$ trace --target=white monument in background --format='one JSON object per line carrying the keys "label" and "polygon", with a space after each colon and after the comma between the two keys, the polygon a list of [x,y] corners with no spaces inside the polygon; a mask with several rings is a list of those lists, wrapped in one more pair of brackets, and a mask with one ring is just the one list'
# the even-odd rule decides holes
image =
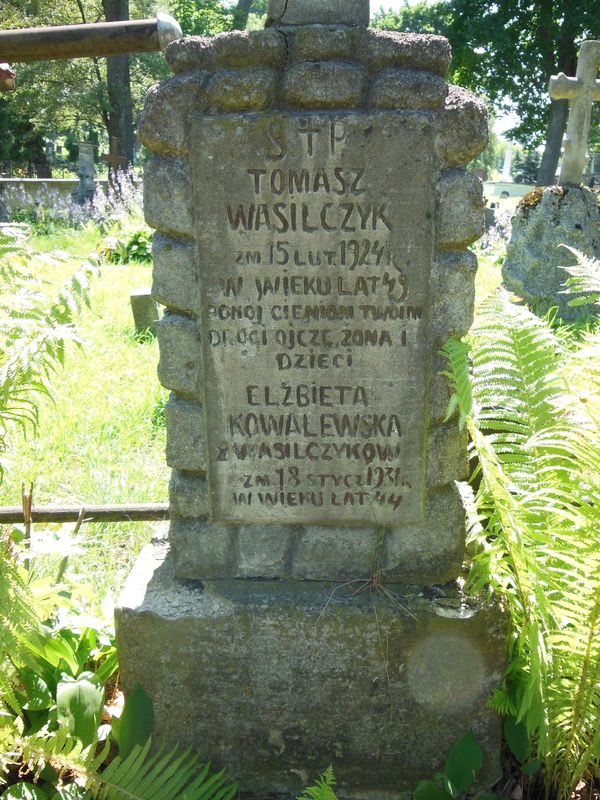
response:
{"label": "white monument in background", "polygon": [[513,144],[511,141],[507,141],[507,145],[506,150],[504,155],[504,159],[503,168],[500,180],[503,182],[513,182],[512,173],[513,148]]}

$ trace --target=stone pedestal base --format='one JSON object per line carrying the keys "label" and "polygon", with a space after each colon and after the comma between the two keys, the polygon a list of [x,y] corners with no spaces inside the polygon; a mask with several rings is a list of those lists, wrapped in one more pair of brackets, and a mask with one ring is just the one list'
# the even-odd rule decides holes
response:
{"label": "stone pedestal base", "polygon": [[407,798],[420,778],[429,778],[441,767],[452,744],[471,727],[486,754],[483,782],[489,784],[499,775],[500,723],[485,705],[503,672],[506,644],[506,620],[496,607],[471,607],[451,588],[418,589],[394,584],[379,592],[358,581],[342,586],[325,582],[224,580],[206,583],[176,580],[165,547],[146,548],[129,580],[117,611],[117,633],[125,691],[140,683],[153,699],[156,716],[155,741],[170,747],[176,740],[230,773],[244,790],[260,795],[297,793],[331,763],[336,774],[340,797]]}

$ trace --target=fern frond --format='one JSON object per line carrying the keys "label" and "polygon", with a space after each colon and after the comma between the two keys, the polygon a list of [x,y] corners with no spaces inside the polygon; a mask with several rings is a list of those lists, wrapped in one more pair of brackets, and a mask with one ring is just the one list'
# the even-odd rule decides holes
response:
{"label": "fern frond", "polygon": [[600,622],[600,564],[596,564],[594,585],[595,591],[592,603],[568,607],[562,604],[563,621],[561,629],[550,637],[557,672],[560,676],[560,688],[554,687],[552,712],[556,723],[550,729],[548,748],[555,756],[549,763],[550,774],[549,779],[561,798],[569,797],[573,786],[582,778],[591,765],[597,765],[600,758],[600,743],[598,739],[600,696],[600,640],[598,633]]}
{"label": "fern frond", "polygon": [[[100,771],[89,770],[86,775],[86,788],[95,800],[231,800],[237,791],[237,786],[230,783],[223,771],[210,775],[210,765],[201,765],[188,751],[181,753],[175,749],[165,755],[161,752],[151,755],[150,748],[151,744],[149,740],[145,745],[135,747],[125,760],[117,756],[106,768]],[[98,760],[90,766],[98,768]]]}
{"label": "fern frond", "polygon": [[575,248],[563,244],[559,245],[576,257],[576,265],[562,267],[570,276],[564,283],[565,288],[562,293],[569,294],[577,294],[582,295],[569,301],[568,306],[600,305],[600,261],[589,257]]}
{"label": "fern frond", "polygon": [[512,618],[514,638],[511,642],[511,671],[505,676],[503,689],[494,696],[494,706],[524,720],[540,757],[545,762],[548,787],[562,800],[566,800],[578,779],[600,760],[600,555],[597,548],[600,519],[600,333],[586,332],[580,352],[569,340],[569,333],[555,334],[549,323],[534,316],[526,308],[513,305],[503,293],[486,304],[472,333],[472,407],[465,420],[478,457],[481,480],[474,504],[472,494],[466,497],[471,542],[477,548],[470,583],[480,589],[487,582],[506,599]]}
{"label": "fern frond", "polygon": [[28,767],[33,773],[39,773],[48,763],[60,772],[68,771],[78,773],[85,772],[93,761],[92,747],[84,748],[80,740],[69,734],[66,728],[60,728],[50,733],[43,731],[31,736],[24,736],[17,740],[21,754],[22,763]]}
{"label": "fern frond", "polygon": [[459,427],[464,428],[467,416],[472,412],[472,398],[469,361],[468,362],[469,346],[465,341],[450,338],[441,351],[441,354],[448,360],[449,370],[443,373],[447,378],[453,391],[445,421],[449,420],[457,408],[459,412]]}
{"label": "fern frond", "polygon": [[151,754],[151,741],[135,747],[127,758],[116,757],[103,767],[111,748],[108,741],[101,747],[96,743],[84,748],[81,742],[64,728],[51,732],[43,731],[31,736],[22,736],[13,724],[6,727],[0,726],[0,737],[5,733],[5,751],[10,758],[26,767],[34,774],[39,774],[48,764],[61,775],[75,776],[79,785],[85,788],[85,797],[91,800],[233,800],[238,791],[237,785],[229,782],[223,771],[210,774],[210,764],[201,764],[188,751],[182,752],[175,749],[165,755],[161,752]]}
{"label": "fern frond", "polygon": [[[36,657],[39,653],[38,638],[41,634],[41,621],[35,611],[35,607],[23,576],[12,556],[7,539],[0,541],[0,664],[34,664]],[[0,674],[4,689],[0,697],[0,708],[3,704],[13,711],[15,707],[14,696],[10,691],[10,676],[15,670]]]}
{"label": "fern frond", "polygon": [[315,786],[307,787],[302,795],[296,800],[337,800],[333,787],[337,784],[331,765],[323,772],[317,781]]}
{"label": "fern frond", "polygon": [[532,314],[525,308],[511,303],[506,292],[500,292],[497,297],[490,299],[484,306],[478,321],[472,330],[473,348],[473,368],[472,372],[473,394],[477,402],[477,419],[483,430],[494,435],[497,452],[507,455],[522,456],[521,447],[535,432],[545,428],[554,415],[564,390],[564,382],[560,374],[562,346],[549,324]]}
{"label": "fern frond", "polygon": [[49,379],[56,367],[63,364],[67,343],[81,344],[74,326],[77,316],[89,302],[90,281],[98,271],[96,265],[89,260],[59,291],[53,301],[48,302],[40,291],[27,263],[35,257],[27,248],[25,243],[30,231],[12,226],[0,226],[0,295],[3,301],[0,316],[0,449],[12,424],[24,428],[37,426],[37,394],[51,395]]}

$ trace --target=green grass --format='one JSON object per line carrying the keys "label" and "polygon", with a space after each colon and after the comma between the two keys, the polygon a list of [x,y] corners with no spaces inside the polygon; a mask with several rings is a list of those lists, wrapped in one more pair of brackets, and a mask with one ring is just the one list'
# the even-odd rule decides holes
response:
{"label": "green grass", "polygon": [[[131,290],[151,284],[150,267],[130,264],[126,266],[102,265],[100,277],[93,284],[90,310],[83,312],[79,331],[85,343],[81,349],[73,346],[67,354],[65,368],[58,370],[53,379],[54,401],[41,398],[39,431],[25,438],[16,432],[4,456],[5,472],[0,488],[0,504],[20,505],[21,482],[34,483],[34,499],[37,504],[86,505],[112,503],[164,502],[167,498],[168,470],[164,459],[165,434],[161,411],[167,395],[157,380],[158,347],[155,340],[140,342],[135,339],[129,300]],[[151,538],[153,527],[146,523],[83,525],[82,532],[86,541],[84,552],[72,558],[72,568],[91,584],[99,597],[118,591],[141,545]],[[56,237],[37,237],[33,244],[40,252],[55,249],[59,240],[73,252],[87,253],[93,237],[85,230],[83,236],[62,232]],[[56,266],[43,265],[44,275],[52,284],[59,284],[76,269],[81,260],[74,259]],[[55,536],[59,526],[39,526],[51,537]]]}
{"label": "green grass", "polygon": [[[54,251],[64,251],[74,256],[84,258],[89,254],[97,250],[102,236],[97,226],[92,224],[79,228],[74,228],[51,222],[38,224],[36,227],[37,233],[35,233],[30,242],[33,249],[38,252],[47,253]],[[45,229],[48,233],[42,233]]]}
{"label": "green grass", "polygon": [[502,258],[504,254],[504,247],[493,246],[495,247],[484,250],[480,248],[476,248],[478,260],[478,269],[475,283],[476,289],[475,312],[476,314],[481,305],[489,296],[495,292],[502,282]]}

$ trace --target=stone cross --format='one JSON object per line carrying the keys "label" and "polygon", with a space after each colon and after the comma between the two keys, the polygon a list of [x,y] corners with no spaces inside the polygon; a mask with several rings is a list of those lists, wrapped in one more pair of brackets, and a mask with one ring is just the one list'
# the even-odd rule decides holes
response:
{"label": "stone cross", "polygon": [[565,99],[571,101],[569,118],[559,181],[560,185],[570,184],[579,185],[582,179],[585,163],[591,116],[592,102],[600,102],[600,81],[596,78],[600,61],[600,40],[589,40],[582,43],[575,78],[569,77],[563,73],[551,77],[549,85],[550,96],[556,100]]}
{"label": "stone cross", "polygon": [[[26,63],[35,61],[87,57],[97,57],[160,50],[164,52],[170,43],[181,37],[182,33],[178,22],[168,15],[159,12],[156,20],[130,20],[111,22],[0,31],[0,52],[4,58],[13,63]],[[9,63],[0,63],[0,93],[15,90],[15,75]]]}
{"label": "stone cross", "polygon": [[118,137],[110,136],[110,150],[109,154],[104,154],[101,156],[101,160],[108,164],[111,169],[115,172],[120,168],[125,167],[128,163],[128,159],[125,157],[120,155],[120,141]]}
{"label": "stone cross", "polygon": [[95,190],[94,157],[95,146],[93,142],[78,142],[78,170],[79,184],[73,193],[73,197],[76,203],[82,204],[89,200],[93,197]]}

